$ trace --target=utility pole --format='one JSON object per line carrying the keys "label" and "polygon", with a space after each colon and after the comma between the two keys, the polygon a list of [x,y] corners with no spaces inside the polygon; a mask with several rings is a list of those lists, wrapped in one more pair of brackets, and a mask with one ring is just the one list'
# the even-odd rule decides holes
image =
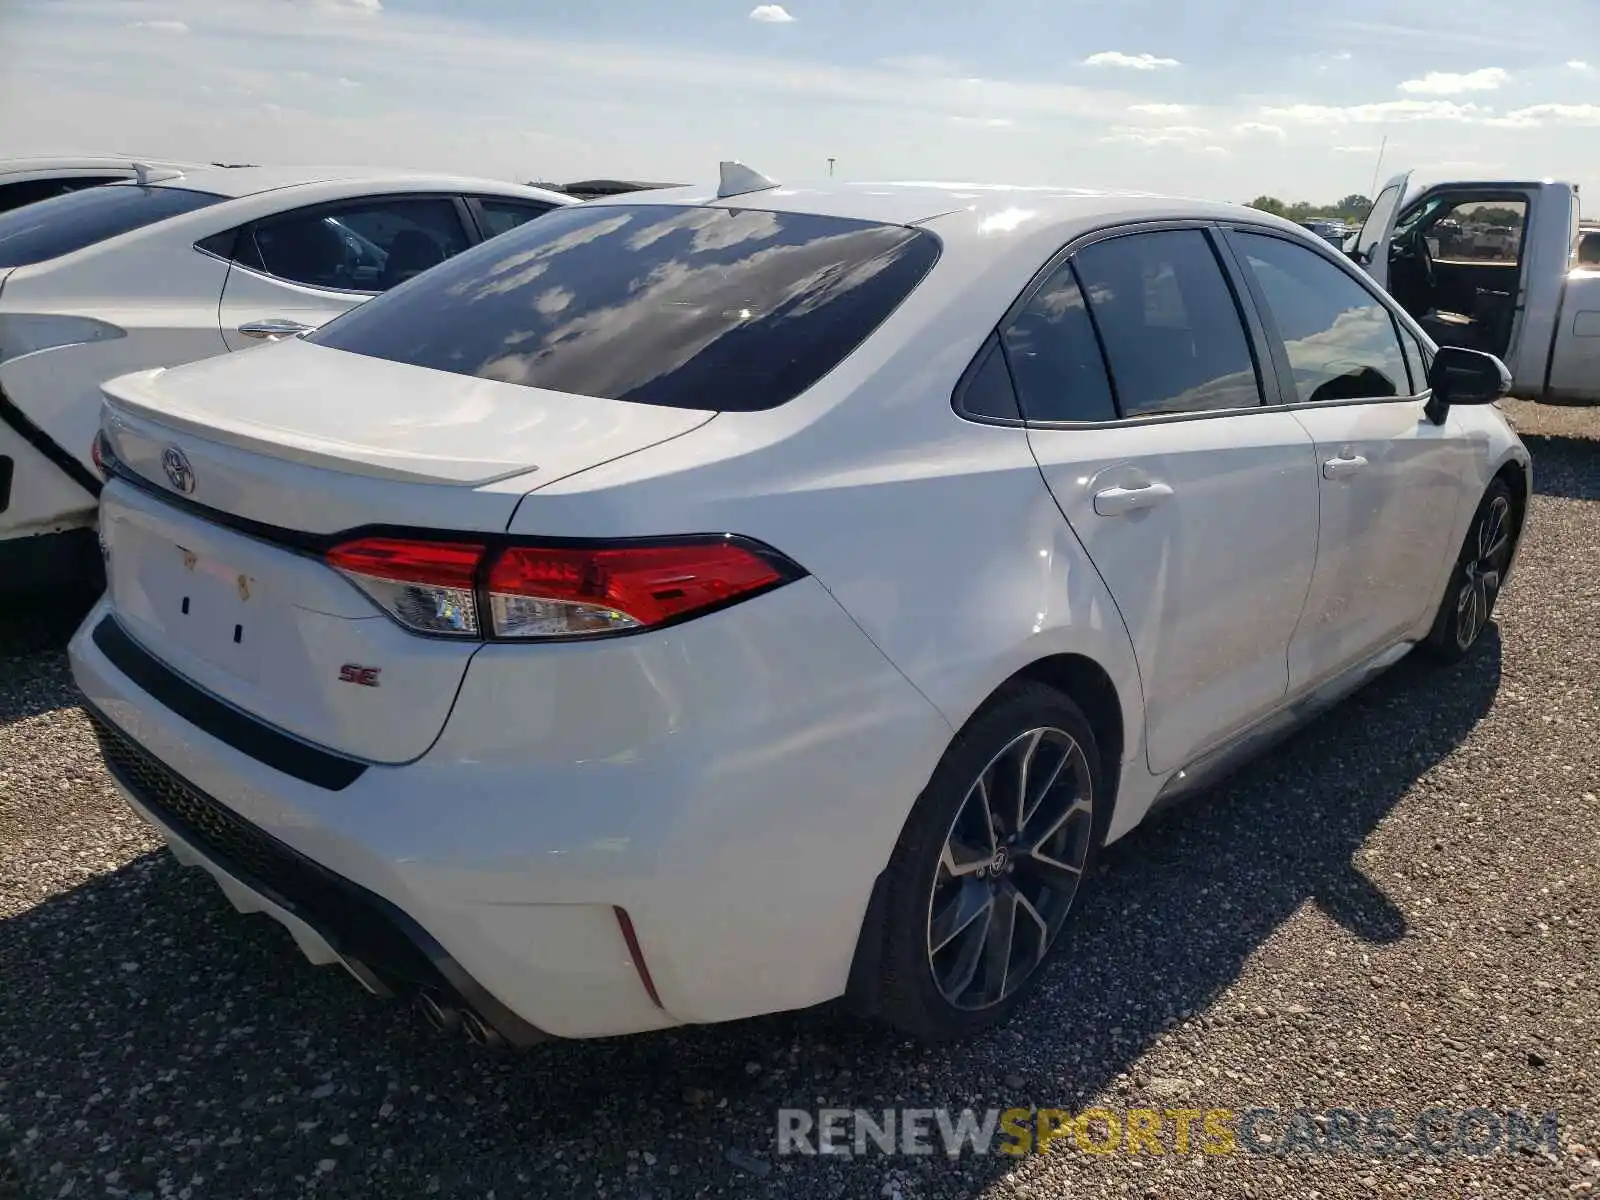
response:
{"label": "utility pole", "polygon": [[829,168],[829,176],[831,179],[834,175],[834,170],[836,159],[833,157],[828,157],[827,161]]}

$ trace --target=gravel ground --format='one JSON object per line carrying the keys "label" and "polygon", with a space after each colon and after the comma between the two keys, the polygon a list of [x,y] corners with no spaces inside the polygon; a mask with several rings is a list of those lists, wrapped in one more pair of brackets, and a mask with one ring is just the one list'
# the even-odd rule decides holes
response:
{"label": "gravel ground", "polygon": [[[275,925],[236,915],[204,877],[178,869],[111,790],[73,696],[61,651],[80,608],[0,617],[0,1181],[0,1198],[328,1196],[895,1197],[1567,1195],[1600,1188],[1600,639],[1600,413],[1510,405],[1535,457],[1538,491],[1519,575],[1504,598],[1498,627],[1469,663],[1441,674],[1407,662],[1217,791],[1114,847],[1039,998],[1012,1027],[957,1049],[923,1050],[819,1011],[673,1034],[489,1055],[428,1032],[406,1011],[368,998],[340,973],[308,967]],[[776,1108],[1030,1105],[1393,1110],[1403,1128],[1428,1105],[1561,1114],[1557,1151],[1400,1158],[1177,1154],[1097,1157],[1064,1145],[1030,1158],[794,1158],[775,1155]]]}

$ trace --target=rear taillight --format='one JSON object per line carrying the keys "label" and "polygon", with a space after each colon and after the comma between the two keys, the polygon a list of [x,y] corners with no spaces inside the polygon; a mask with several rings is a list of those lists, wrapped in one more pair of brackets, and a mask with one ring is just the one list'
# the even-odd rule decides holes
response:
{"label": "rear taillight", "polygon": [[423,634],[516,640],[586,637],[637,631],[676,622],[734,603],[801,576],[803,571],[774,551],[745,539],[725,536],[586,546],[511,545],[502,547],[370,537],[339,545],[325,557],[403,626]]}
{"label": "rear taillight", "polygon": [[104,478],[109,478],[112,458],[104,431],[97,431],[91,443],[91,458],[96,471]]}
{"label": "rear taillight", "polygon": [[335,546],[325,558],[402,625],[417,632],[476,637],[480,632],[474,584],[485,550],[482,545],[379,538],[366,538]]}

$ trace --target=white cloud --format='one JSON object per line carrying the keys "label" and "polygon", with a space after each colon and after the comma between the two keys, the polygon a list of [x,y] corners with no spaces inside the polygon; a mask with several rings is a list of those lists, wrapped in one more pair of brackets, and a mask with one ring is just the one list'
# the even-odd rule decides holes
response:
{"label": "white cloud", "polygon": [[1129,105],[1129,111],[1143,114],[1158,115],[1179,115],[1190,111],[1190,105],[1175,103],[1141,103]]}
{"label": "white cloud", "polygon": [[1016,123],[1010,118],[992,117],[983,118],[968,116],[957,115],[950,118],[953,123],[961,125],[974,126],[984,128],[1010,128]]}
{"label": "white cloud", "polygon": [[1476,105],[1442,101],[1398,100],[1343,107],[1301,103],[1282,106],[1268,106],[1261,109],[1262,116],[1309,124],[1329,125],[1350,124],[1378,124],[1408,121],[1466,121],[1488,117],[1491,112]]}
{"label": "white cloud", "polygon": [[1379,147],[1373,145],[1351,144],[1343,144],[1330,147],[1334,153],[1345,154],[1360,154],[1375,153]]}
{"label": "white cloud", "polygon": [[1580,72],[1588,72],[1592,70],[1591,66],[1588,62],[1581,60],[1569,60],[1565,65],[1570,69]]}
{"label": "white cloud", "polygon": [[177,34],[186,34],[190,31],[188,26],[185,22],[177,20],[155,19],[133,22],[130,28],[159,32]]}
{"label": "white cloud", "polygon": [[1412,94],[1437,95],[1455,95],[1467,92],[1496,90],[1510,78],[1509,73],[1500,67],[1489,67],[1466,73],[1431,72],[1420,79],[1407,80],[1399,84],[1399,90]]}
{"label": "white cloud", "polygon": [[1114,51],[1106,51],[1092,54],[1083,60],[1083,65],[1094,67],[1107,66],[1147,71],[1175,67],[1181,65],[1177,59],[1158,57],[1148,53],[1132,55]]}
{"label": "white cloud", "polygon": [[1124,143],[1145,146],[1186,145],[1202,143],[1213,135],[1204,127],[1176,125],[1156,127],[1144,127],[1119,125],[1111,127],[1103,141],[1113,143]]}
{"label": "white cloud", "polygon": [[1254,135],[1275,137],[1280,139],[1286,137],[1285,131],[1280,126],[1256,122],[1244,122],[1233,126],[1233,132],[1242,135]]}
{"label": "white cloud", "polygon": [[1548,120],[1559,124],[1600,125],[1600,104],[1577,104],[1545,103],[1514,110],[1494,123],[1516,127],[1539,126]]}
{"label": "white cloud", "polygon": [[353,89],[358,88],[362,85],[358,81],[342,76],[337,79],[338,86],[348,89]]}
{"label": "white cloud", "polygon": [[750,12],[749,19],[760,23],[791,23],[796,20],[781,4],[763,4],[756,7]]}

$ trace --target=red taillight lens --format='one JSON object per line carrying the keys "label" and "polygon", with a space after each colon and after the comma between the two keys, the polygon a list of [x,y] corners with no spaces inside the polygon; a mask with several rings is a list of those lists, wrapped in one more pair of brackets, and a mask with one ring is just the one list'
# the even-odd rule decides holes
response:
{"label": "red taillight lens", "polygon": [[493,635],[507,638],[569,637],[631,630],[659,625],[743,598],[794,577],[786,564],[732,538],[647,545],[595,548],[514,547],[504,551],[490,569],[488,587]]}
{"label": "red taillight lens", "polygon": [[103,432],[97,432],[91,444],[91,459],[96,470],[102,477],[106,477],[108,473],[106,464],[104,438]]}
{"label": "red taillight lens", "polygon": [[421,541],[373,537],[340,544],[324,557],[404,627],[423,633],[476,638],[540,639],[598,635],[650,628],[733,602],[797,577],[803,572],[776,554],[734,537],[701,538],[645,544],[585,547],[510,546],[498,552],[487,574],[488,629],[481,626],[476,589],[487,548],[481,544]]}
{"label": "red taillight lens", "polygon": [[349,578],[401,624],[417,632],[472,637],[480,634],[474,583],[485,550],[481,545],[380,538],[366,538],[336,546],[325,554],[326,561]]}

